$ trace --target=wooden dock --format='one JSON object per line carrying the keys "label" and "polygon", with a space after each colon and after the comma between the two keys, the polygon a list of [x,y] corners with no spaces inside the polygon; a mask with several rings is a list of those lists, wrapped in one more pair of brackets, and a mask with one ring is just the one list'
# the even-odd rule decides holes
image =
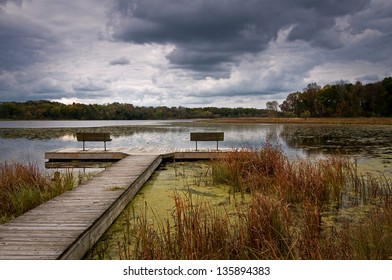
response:
{"label": "wooden dock", "polygon": [[224,152],[230,151],[233,149],[221,148],[219,150],[213,149],[200,149],[197,151],[192,148],[143,148],[123,148],[109,149],[105,152],[103,149],[95,148],[87,149],[83,151],[77,148],[72,148],[60,149],[48,152],[45,153],[45,158],[50,162],[60,161],[85,160],[101,160],[116,161],[127,157],[130,155],[160,155],[163,157],[171,157],[175,159],[209,159],[219,157]]}
{"label": "wooden dock", "polygon": [[81,259],[98,240],[136,194],[159,165],[164,158],[183,159],[200,159],[215,158],[221,156],[223,151],[210,151],[206,150],[196,152],[191,149],[156,149],[140,148],[138,149],[118,149],[103,151],[99,149],[91,149],[84,151],[77,149],[63,149],[45,153],[45,157],[50,163],[78,160],[118,160],[118,161],[86,182],[63,194],[0,226],[0,259],[14,260],[19,259],[31,260],[36,259]]}

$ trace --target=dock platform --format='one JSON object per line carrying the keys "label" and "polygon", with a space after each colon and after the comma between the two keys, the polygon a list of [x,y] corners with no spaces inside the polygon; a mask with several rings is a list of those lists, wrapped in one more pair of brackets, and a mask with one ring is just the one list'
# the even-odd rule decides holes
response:
{"label": "dock platform", "polygon": [[110,160],[117,161],[101,172],[85,182],[51,200],[0,226],[0,259],[10,260],[21,259],[29,260],[40,259],[81,259],[93,246],[131,200],[165,158],[181,159],[186,160],[216,158],[222,155],[225,150],[215,151],[204,150],[196,151],[189,149],[153,148],[121,149],[104,150],[100,149],[89,149],[85,151],[78,149],[62,149],[45,153],[45,158],[51,163],[78,160]]}
{"label": "dock platform", "polygon": [[232,149],[224,148],[220,148],[219,150],[213,149],[200,149],[197,151],[191,148],[125,148],[107,149],[105,152],[103,149],[95,148],[87,149],[84,151],[77,148],[70,148],[60,149],[48,152],[45,153],[45,157],[49,162],[62,161],[68,161],[77,160],[81,161],[86,160],[102,160],[115,161],[120,160],[131,155],[139,154],[146,155],[152,154],[155,155],[160,155],[165,158],[170,157],[176,159],[207,159],[216,158],[222,155],[223,152],[232,151]]}

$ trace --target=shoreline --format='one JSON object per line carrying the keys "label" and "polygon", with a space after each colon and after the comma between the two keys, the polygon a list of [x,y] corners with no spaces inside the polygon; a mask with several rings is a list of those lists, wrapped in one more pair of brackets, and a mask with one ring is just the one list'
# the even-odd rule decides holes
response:
{"label": "shoreline", "polygon": [[227,118],[205,119],[196,119],[192,121],[198,122],[221,123],[261,123],[270,124],[276,123],[289,124],[347,124],[380,125],[392,125],[392,118],[381,117],[361,118],[295,118],[261,117],[246,117],[242,118]]}

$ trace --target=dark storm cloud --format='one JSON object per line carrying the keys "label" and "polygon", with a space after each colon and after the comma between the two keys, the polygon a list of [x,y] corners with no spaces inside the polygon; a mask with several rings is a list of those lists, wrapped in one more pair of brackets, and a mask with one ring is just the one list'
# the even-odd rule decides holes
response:
{"label": "dark storm cloud", "polygon": [[354,59],[363,58],[369,61],[385,63],[392,60],[392,51],[391,47],[392,41],[392,1],[388,0],[374,0],[370,8],[363,12],[360,17],[352,17],[350,21],[350,26],[352,29],[352,35],[362,39],[359,43],[355,43],[347,54],[348,59]]}
{"label": "dark storm cloud", "polygon": [[149,0],[42,0],[38,1],[0,0],[0,100],[22,100],[47,98],[67,102],[82,100],[86,102],[110,102],[114,100],[134,103],[140,105],[179,105],[256,106],[255,100],[284,99],[287,93],[302,89],[310,82],[325,84],[341,79],[354,81],[371,81],[391,75],[392,55],[392,1],[388,0]]}
{"label": "dark storm cloud", "polygon": [[[176,68],[180,68],[184,69],[193,70],[199,73],[213,73],[213,76],[219,78],[228,78],[229,75],[230,63],[233,63],[235,60],[234,56],[227,53],[216,51],[200,51],[189,49],[180,48],[176,48],[168,55],[166,57]],[[194,78],[198,79],[198,75],[194,74]],[[200,79],[204,78],[204,75],[200,75]]]}
{"label": "dark storm cloud", "polygon": [[113,39],[123,41],[140,44],[173,44],[176,48],[166,57],[173,66],[192,70],[216,77],[227,76],[230,72],[230,64],[238,62],[242,54],[255,54],[266,49],[270,41],[276,38],[279,31],[292,25],[288,40],[303,40],[315,45],[333,49],[342,46],[339,42],[330,39],[325,41],[326,35],[331,36],[328,32],[335,24],[335,19],[341,16],[354,14],[365,9],[371,0],[338,0],[324,1],[302,0],[224,0],[220,1],[200,0],[189,1],[181,0],[118,0],[112,11],[113,20],[109,24]]}
{"label": "dark storm cloud", "polygon": [[293,6],[283,14],[285,17],[289,18],[294,27],[289,36],[288,40],[302,40],[311,42],[321,46],[330,47],[330,45],[325,45],[324,37],[332,27],[334,27],[337,17],[348,15],[353,15],[363,10],[368,7],[370,0],[361,0],[357,1],[349,0],[341,0],[319,1],[306,0],[290,1],[289,0],[280,2],[292,2]]}
{"label": "dark storm cloud", "polygon": [[46,28],[35,24],[27,19],[13,17],[0,13],[0,62],[1,60],[0,70],[17,70],[22,68],[27,65],[42,61],[46,58],[47,54],[46,52],[52,45],[56,44],[56,37]]}

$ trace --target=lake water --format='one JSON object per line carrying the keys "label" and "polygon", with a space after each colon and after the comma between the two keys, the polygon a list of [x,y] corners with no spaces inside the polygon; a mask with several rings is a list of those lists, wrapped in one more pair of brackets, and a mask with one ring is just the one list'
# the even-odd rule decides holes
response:
{"label": "lake water", "polygon": [[[44,155],[46,151],[62,148],[81,148],[82,144],[76,141],[76,131],[89,131],[110,132],[113,140],[107,144],[108,149],[119,147],[178,147],[191,148],[195,147],[195,143],[189,140],[190,132],[199,131],[224,131],[226,140],[220,142],[219,147],[232,148],[246,147],[257,148],[267,141],[273,144],[280,145],[284,152],[291,158],[307,156],[321,156],[331,154],[340,154],[354,156],[365,171],[382,172],[390,175],[392,171],[392,126],[374,125],[320,125],[298,124],[217,124],[175,120],[177,121],[0,121],[0,161],[16,161],[30,163],[36,163],[44,169]],[[217,144],[213,142],[201,142],[198,147],[214,148]],[[87,142],[86,147],[103,147],[103,143],[95,143]]]}

